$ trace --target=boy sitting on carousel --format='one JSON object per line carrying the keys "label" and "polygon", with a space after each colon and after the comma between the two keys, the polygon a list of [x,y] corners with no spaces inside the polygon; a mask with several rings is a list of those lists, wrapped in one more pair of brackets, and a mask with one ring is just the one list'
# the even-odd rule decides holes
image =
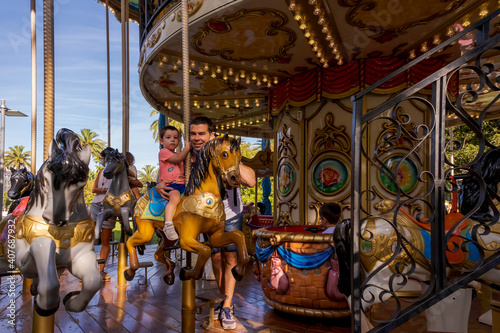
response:
{"label": "boy sitting on carousel", "polygon": [[[178,236],[175,230],[172,220],[181,196],[185,190],[184,167],[184,160],[190,149],[189,142],[186,141],[184,149],[178,153],[174,152],[180,143],[180,134],[177,128],[170,126],[164,126],[159,130],[160,138],[160,142],[164,148],[159,151],[159,177],[160,181],[158,185],[162,187],[166,185],[170,188],[170,199],[168,202],[159,195],[154,187],[150,191],[150,204],[143,214],[147,214],[149,219],[164,219],[165,222],[163,230],[168,240],[173,241],[177,240]],[[164,215],[159,213],[163,212],[164,207]]]}

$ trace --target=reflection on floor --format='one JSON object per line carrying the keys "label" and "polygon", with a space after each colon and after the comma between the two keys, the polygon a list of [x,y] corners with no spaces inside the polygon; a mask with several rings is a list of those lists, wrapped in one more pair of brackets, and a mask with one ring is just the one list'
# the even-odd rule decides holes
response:
{"label": "reflection on floor", "polygon": [[[62,304],[55,316],[55,332],[156,332],[181,332],[181,283],[177,277],[174,286],[167,286],[162,279],[165,269],[153,259],[155,245],[148,245],[145,255],[138,258],[142,261],[152,261],[156,264],[148,270],[147,286],[144,282],[144,269],[139,269],[135,278],[123,293],[117,286],[117,256],[109,258],[106,270],[111,276],[111,281],[105,283],[101,289],[94,297],[86,310],[80,313],[68,313]],[[237,284],[234,300],[237,329],[227,332],[294,332],[320,333],[327,332],[350,332],[350,320],[342,321],[327,319],[304,318],[290,315],[275,310],[264,302],[260,286],[253,276],[252,265],[248,265],[245,278]],[[0,332],[31,332],[32,320],[32,298],[30,293],[21,293],[22,281],[20,276],[16,276],[15,302],[16,312],[15,326],[9,325],[8,311],[7,307],[11,298],[8,294],[10,283],[6,277],[2,278],[0,289]],[[469,333],[492,332],[491,327],[481,324],[477,321],[478,316],[489,308],[488,290],[484,287],[482,293],[473,302],[469,323]],[[80,288],[80,281],[64,269],[60,269],[61,299],[69,292]],[[393,332],[426,332],[426,323],[425,316],[421,314],[398,328]],[[196,289],[218,290],[214,281],[199,280]],[[218,320],[208,332],[223,332]],[[196,322],[196,332],[205,332],[200,325],[201,321]],[[385,312],[387,308],[380,306],[371,311]],[[394,305],[390,302],[384,307],[390,307]],[[209,312],[205,308],[204,313]]]}

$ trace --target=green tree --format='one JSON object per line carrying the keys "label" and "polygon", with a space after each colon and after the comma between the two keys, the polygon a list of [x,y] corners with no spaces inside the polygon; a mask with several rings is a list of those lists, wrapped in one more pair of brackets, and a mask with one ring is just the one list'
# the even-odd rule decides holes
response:
{"label": "green tree", "polygon": [[[256,207],[257,203],[255,201],[255,194],[256,188],[258,193],[258,202],[263,201],[261,186],[262,179],[258,179],[257,185],[253,188],[242,187],[241,190],[243,204],[248,204],[253,202]],[[252,144],[243,140],[240,147],[243,157],[248,158],[252,158],[261,150],[261,146],[259,142]],[[273,202],[272,196],[273,195],[271,191],[270,201]]]}
{"label": "green tree", "polygon": [[81,131],[81,135],[77,134],[80,140],[82,147],[89,145],[91,149],[91,153],[95,160],[99,161],[99,157],[101,152],[106,146],[106,142],[98,138],[99,135],[89,129],[82,129]]}
{"label": "green tree", "polygon": [[91,202],[95,195],[96,194],[92,193],[92,188],[97,175],[98,171],[89,171],[89,175],[88,178],[87,183],[84,188],[84,196],[85,202],[87,206],[90,205]]}
{"label": "green tree", "polygon": [[16,169],[26,166],[27,168],[31,167],[31,151],[24,152],[24,146],[19,146],[15,145],[14,147],[9,147],[9,150],[5,154],[4,159],[4,163],[5,167],[12,167]]}
{"label": "green tree", "polygon": [[157,179],[158,169],[157,167],[149,165],[147,165],[138,171],[138,178],[144,185],[143,189],[145,190],[146,188],[146,184],[149,182],[156,182]]}
{"label": "green tree", "polygon": [[[475,133],[466,126],[453,127],[453,140],[461,143],[460,150],[456,144],[453,153],[454,164],[460,166],[465,166],[472,162],[477,156],[479,152],[479,140]],[[485,136],[485,139],[492,145],[497,147],[500,146],[500,129],[497,121],[485,121],[483,123],[482,130]],[[448,146],[446,152],[448,160],[451,158],[451,146]],[[450,137],[451,129],[446,129],[446,140],[449,141]],[[490,148],[486,147],[486,151]]]}

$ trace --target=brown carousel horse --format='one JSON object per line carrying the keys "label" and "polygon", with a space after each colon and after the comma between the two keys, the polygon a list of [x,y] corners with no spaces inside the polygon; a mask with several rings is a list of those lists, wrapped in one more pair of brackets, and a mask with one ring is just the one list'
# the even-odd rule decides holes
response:
{"label": "brown carousel horse", "polygon": [[[207,142],[200,151],[199,155],[193,166],[191,175],[184,194],[177,207],[173,222],[180,239],[180,247],[184,250],[198,254],[198,259],[194,268],[182,268],[180,274],[181,280],[194,279],[201,279],[204,266],[211,254],[211,247],[198,242],[197,238],[200,233],[205,233],[209,235],[209,242],[212,247],[219,248],[235,243],[238,247],[239,255],[238,263],[232,270],[233,274],[238,281],[243,277],[245,268],[248,258],[244,234],[239,230],[224,232],[225,220],[225,213],[223,202],[226,187],[234,187],[240,184],[239,164],[241,160],[240,141],[230,137],[226,134]],[[150,241],[156,229],[163,229],[164,222],[140,219],[150,197],[146,196],[138,201],[134,214],[138,229],[127,242],[127,246],[130,256],[130,268],[124,272],[125,278],[131,280],[139,266],[135,247]],[[168,284],[173,284],[174,280],[173,270],[175,265],[164,255],[161,243],[154,258],[167,266],[167,272],[163,280]]]}

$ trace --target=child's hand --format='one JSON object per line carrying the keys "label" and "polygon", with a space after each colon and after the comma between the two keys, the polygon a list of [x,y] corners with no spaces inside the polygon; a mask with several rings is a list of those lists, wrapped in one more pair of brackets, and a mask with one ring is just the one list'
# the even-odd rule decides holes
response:
{"label": "child's hand", "polygon": [[190,150],[191,149],[191,145],[189,141],[186,141],[185,144],[185,149]]}

